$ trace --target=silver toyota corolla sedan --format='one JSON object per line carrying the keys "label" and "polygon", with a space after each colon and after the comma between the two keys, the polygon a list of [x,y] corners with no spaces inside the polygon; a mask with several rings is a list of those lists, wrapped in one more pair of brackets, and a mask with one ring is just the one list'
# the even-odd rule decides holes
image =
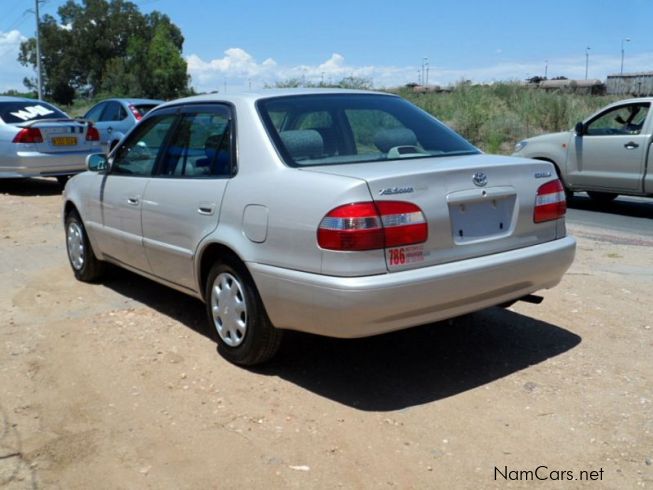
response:
{"label": "silver toyota corolla sedan", "polygon": [[51,104],[38,100],[4,96],[0,96],[0,178],[13,178],[43,176],[57,177],[63,183],[69,176],[85,170],[86,156],[101,151],[98,131],[90,123],[72,119],[66,114]]}
{"label": "silver toyota corolla sedan", "polygon": [[232,95],[197,96],[166,103],[150,112],[121,142],[109,157],[96,154],[88,158],[89,171],[72,178],[64,192],[64,216],[68,255],[75,276],[82,281],[98,281],[107,261],[204,300],[211,332],[222,355],[233,363],[252,366],[274,356],[285,328],[343,338],[368,336],[419,325],[522,299],[537,301],[534,291],[555,286],[573,261],[576,241],[565,234],[565,194],[550,162],[486,155],[437,120],[398,96],[381,93],[337,90],[290,90]]}

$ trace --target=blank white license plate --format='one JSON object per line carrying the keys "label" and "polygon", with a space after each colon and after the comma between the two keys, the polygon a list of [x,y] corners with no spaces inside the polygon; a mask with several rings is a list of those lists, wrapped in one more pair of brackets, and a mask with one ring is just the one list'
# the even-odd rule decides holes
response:
{"label": "blank white license plate", "polygon": [[451,203],[449,207],[453,238],[456,243],[463,243],[509,233],[511,225],[515,202],[515,196],[496,198],[490,198],[468,202]]}

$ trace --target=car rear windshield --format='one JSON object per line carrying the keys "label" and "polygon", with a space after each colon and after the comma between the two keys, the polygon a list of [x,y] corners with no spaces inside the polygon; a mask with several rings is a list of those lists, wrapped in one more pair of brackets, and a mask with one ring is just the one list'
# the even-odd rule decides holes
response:
{"label": "car rear windshield", "polygon": [[287,164],[293,166],[346,164],[412,158],[425,158],[479,153],[478,149],[433,117],[400,97],[377,94],[317,94],[279,97],[259,100],[256,107],[279,153]]}
{"label": "car rear windshield", "polygon": [[10,124],[17,124],[29,122],[37,120],[52,119],[68,119],[67,115],[53,106],[41,101],[33,100],[35,101],[4,102],[0,102],[0,119],[4,122]]}

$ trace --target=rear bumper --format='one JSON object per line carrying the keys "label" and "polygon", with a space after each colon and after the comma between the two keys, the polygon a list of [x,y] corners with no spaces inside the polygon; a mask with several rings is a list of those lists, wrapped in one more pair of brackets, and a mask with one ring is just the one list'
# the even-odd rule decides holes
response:
{"label": "rear bumper", "polygon": [[271,321],[277,327],[342,338],[364,337],[450,318],[519,298],[535,291],[556,286],[572,263],[575,253],[576,242],[571,236],[562,239],[497,254],[413,270],[363,277],[334,277],[296,271],[252,263],[247,264],[257,286]]}
{"label": "rear bumper", "polygon": [[32,177],[41,176],[72,175],[86,170],[86,158],[88,154],[100,152],[99,148],[92,151],[51,153],[45,153],[30,151],[23,151],[4,157],[0,159],[0,178]]}

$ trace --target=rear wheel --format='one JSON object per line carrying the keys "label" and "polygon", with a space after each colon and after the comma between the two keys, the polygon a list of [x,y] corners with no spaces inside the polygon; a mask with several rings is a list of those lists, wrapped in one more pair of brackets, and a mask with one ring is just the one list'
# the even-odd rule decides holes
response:
{"label": "rear wheel", "polygon": [[608,203],[614,200],[619,194],[613,193],[589,191],[587,193],[589,197],[598,202],[603,203]]}
{"label": "rear wheel", "polygon": [[283,331],[274,327],[268,318],[259,295],[251,278],[243,266],[229,263],[217,262],[211,269],[208,276],[205,293],[207,313],[211,335],[218,344],[218,350],[223,357],[234,364],[251,366],[265,362],[274,356],[279,348]]}
{"label": "rear wheel", "polygon": [[92,249],[86,233],[86,231],[81,219],[76,211],[72,211],[66,216],[65,225],[67,252],[68,258],[76,278],[81,281],[88,282],[96,281],[104,274],[105,263],[97,259]]}

